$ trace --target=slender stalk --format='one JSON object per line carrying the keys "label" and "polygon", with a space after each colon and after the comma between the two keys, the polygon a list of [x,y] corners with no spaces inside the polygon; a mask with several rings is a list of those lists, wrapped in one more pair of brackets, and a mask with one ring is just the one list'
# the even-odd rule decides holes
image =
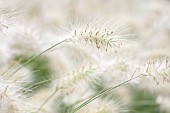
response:
{"label": "slender stalk", "polygon": [[121,83],[113,87],[107,88],[109,89],[104,90],[93,96],[89,99],[84,102],[73,111],[70,113],[74,113],[86,105],[98,98],[102,96],[115,89],[118,88],[118,87],[123,85],[135,79],[140,77],[141,76],[143,75],[138,75],[140,76],[137,76],[128,80]]}
{"label": "slender stalk", "polygon": [[66,39],[60,42],[55,44],[41,52],[31,58],[21,66],[16,69],[12,74],[14,74],[20,70],[21,69],[23,69],[21,68],[25,66],[36,59],[43,54],[57,46],[58,46],[63,43],[69,41],[69,39]]}
{"label": "slender stalk", "polygon": [[38,113],[41,111],[41,110],[45,105],[46,104],[51,100],[54,95],[55,97],[55,95],[58,91],[57,87],[54,92],[49,96],[39,108],[37,112]]}
{"label": "slender stalk", "polygon": [[59,78],[61,77],[58,77],[58,78],[54,78],[42,81],[41,81],[30,86],[28,89],[33,89],[35,87],[45,83],[49,82],[53,80],[55,80]]}

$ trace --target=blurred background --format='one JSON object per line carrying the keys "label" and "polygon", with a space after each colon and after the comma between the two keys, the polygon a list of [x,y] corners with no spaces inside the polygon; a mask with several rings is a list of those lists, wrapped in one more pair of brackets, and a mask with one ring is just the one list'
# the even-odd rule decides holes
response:
{"label": "blurred background", "polygon": [[[15,75],[17,76],[24,76],[24,82],[23,87],[31,90],[29,93],[29,100],[31,105],[36,108],[41,108],[40,113],[69,113],[84,101],[92,95],[97,93],[109,87],[114,86],[140,73],[152,76],[152,78],[142,78],[135,80],[112,91],[90,103],[76,112],[79,113],[170,113],[170,63],[169,59],[170,53],[170,0],[0,0],[0,69],[8,68],[17,63],[16,67],[23,66]],[[65,39],[72,38],[75,34],[78,38],[81,36],[79,30],[85,29],[91,24],[95,32],[100,29],[115,30],[118,37],[128,40],[120,51],[118,46],[118,48],[111,50],[95,48],[93,44],[88,45],[83,42],[64,43],[54,48],[43,54],[27,65],[23,64],[34,56],[53,45]],[[43,105],[46,100],[56,89],[59,89],[51,99]],[[93,21],[89,24],[85,22],[90,17]]]}

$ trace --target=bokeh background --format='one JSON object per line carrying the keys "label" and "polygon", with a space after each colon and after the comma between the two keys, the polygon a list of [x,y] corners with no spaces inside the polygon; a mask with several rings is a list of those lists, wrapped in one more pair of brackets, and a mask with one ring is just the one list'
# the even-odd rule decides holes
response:
{"label": "bokeh background", "polygon": [[[69,113],[73,110],[85,100],[89,98],[90,96],[110,87],[117,85],[133,76],[136,76],[140,73],[152,76],[153,77],[143,77],[134,80],[127,84],[120,87],[95,100],[77,111],[77,113],[170,113],[170,63],[169,59],[170,53],[170,0],[0,0],[0,66],[1,70],[8,68],[14,65],[14,71],[17,67],[24,66],[14,74],[19,80],[22,75],[24,82],[22,87],[29,89],[28,94],[28,100],[33,109],[42,108],[37,112],[46,113]],[[64,43],[52,49],[41,55],[36,59],[28,64],[24,65],[31,58],[51,46],[66,39],[74,37],[75,33],[78,38],[81,37],[81,29],[85,29],[89,26],[86,22],[89,18],[93,20],[89,22],[95,30],[92,33],[102,29],[115,30],[115,37],[126,39],[125,42],[118,42],[121,47],[109,48],[99,47],[93,43],[85,44],[85,42],[72,42]],[[43,105],[46,100],[56,89],[60,91],[55,93],[51,99]]]}

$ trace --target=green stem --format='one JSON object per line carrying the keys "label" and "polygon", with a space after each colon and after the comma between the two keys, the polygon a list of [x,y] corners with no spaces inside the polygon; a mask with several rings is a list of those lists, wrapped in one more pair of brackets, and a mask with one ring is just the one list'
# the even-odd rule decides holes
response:
{"label": "green stem", "polygon": [[51,81],[54,80],[59,79],[57,78],[51,78],[53,79],[49,79],[47,80],[41,81],[30,86],[28,89],[33,89],[35,87],[40,85]]}
{"label": "green stem", "polygon": [[57,94],[58,89],[56,88],[54,92],[49,96],[39,108],[37,112],[38,113],[41,111],[41,110],[45,105],[46,104],[51,100],[54,95],[55,97],[56,92]]}
{"label": "green stem", "polygon": [[43,51],[36,55],[31,58],[21,66],[16,69],[12,74],[12,75],[19,71],[20,69],[28,64],[36,59],[43,54],[57,46],[65,42],[69,41],[69,39],[66,39],[62,41],[58,43],[57,43]]}
{"label": "green stem", "polygon": [[137,76],[128,80],[121,83],[113,87],[107,88],[109,89],[104,90],[93,96],[89,99],[87,100],[79,106],[73,111],[70,113],[74,113],[86,105],[98,98],[102,96],[115,89],[118,88],[118,87],[123,85],[135,79],[140,77],[141,76],[143,75],[138,75],[140,76]]}

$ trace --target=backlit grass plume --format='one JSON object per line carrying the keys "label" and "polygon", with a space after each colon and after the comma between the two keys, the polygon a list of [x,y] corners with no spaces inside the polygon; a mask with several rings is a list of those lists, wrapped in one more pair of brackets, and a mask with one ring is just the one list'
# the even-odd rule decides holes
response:
{"label": "backlit grass plume", "polygon": [[62,88],[66,88],[70,87],[74,85],[78,82],[82,80],[87,80],[95,77],[96,75],[97,77],[100,72],[99,67],[95,65],[89,64],[91,65],[87,65],[82,67],[78,69],[73,71],[73,72],[58,80],[58,81]]}
{"label": "backlit grass plume", "polygon": [[26,95],[26,94],[28,90],[22,87],[22,85],[24,82],[20,76],[20,78],[13,75],[10,75],[10,73],[6,71],[2,71],[4,72],[1,72],[0,79],[0,110],[1,113],[29,113],[34,110],[33,109],[28,102],[28,95]]}
{"label": "backlit grass plume", "polygon": [[107,51],[114,51],[114,52],[118,49],[123,49],[123,50],[129,47],[132,43],[128,38],[129,34],[127,34],[127,30],[122,28],[122,26],[115,24],[115,23],[114,19],[109,19],[98,16],[93,16],[87,17],[84,16],[80,17],[75,17],[75,18],[71,20],[67,20],[71,22],[67,25],[67,31],[68,32],[64,33],[69,35],[65,36],[71,39],[71,41],[75,42],[75,44],[80,44],[83,46],[91,46],[96,48],[99,49]]}

